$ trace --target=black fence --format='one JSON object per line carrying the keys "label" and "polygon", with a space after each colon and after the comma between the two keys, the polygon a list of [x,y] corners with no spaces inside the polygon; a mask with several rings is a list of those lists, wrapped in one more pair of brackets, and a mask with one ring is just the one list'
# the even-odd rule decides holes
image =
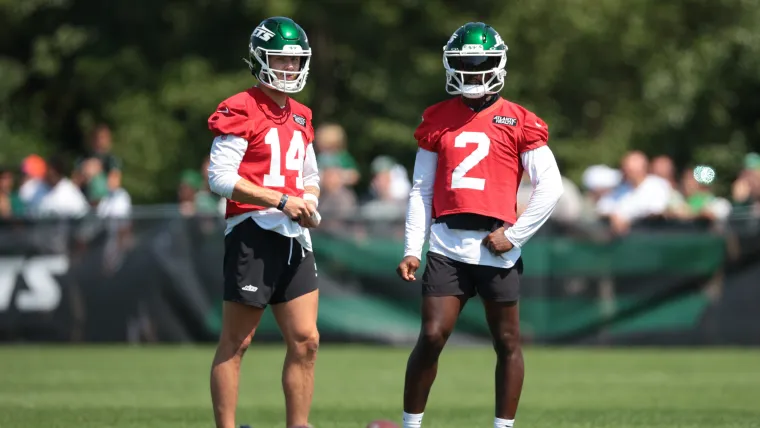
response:
{"label": "black fence", "polygon": [[[522,284],[521,312],[524,336],[527,342],[559,344],[760,345],[760,220],[749,218],[734,221],[719,230],[701,225],[663,223],[639,225],[627,238],[615,239],[605,233],[603,225],[580,227],[549,224],[524,249],[526,269]],[[35,221],[20,220],[0,223],[0,341],[101,342],[200,342],[216,340],[220,325],[221,265],[223,254],[223,220],[213,217],[145,216],[129,220]],[[345,228],[354,232],[338,234],[317,231],[313,234],[320,275],[321,300],[319,322],[323,340],[395,344],[413,342],[418,332],[419,284],[406,284],[395,277],[394,268],[402,254],[403,243],[399,236],[400,224],[358,224]],[[473,301],[464,310],[453,341],[463,343],[489,343],[481,305]],[[272,316],[266,316],[259,330],[257,340],[280,340]]]}

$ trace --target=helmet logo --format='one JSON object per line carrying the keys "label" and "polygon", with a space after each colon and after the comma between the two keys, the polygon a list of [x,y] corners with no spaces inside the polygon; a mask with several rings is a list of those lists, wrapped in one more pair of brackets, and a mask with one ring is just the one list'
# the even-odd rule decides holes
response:
{"label": "helmet logo", "polygon": [[449,40],[448,39],[447,45],[450,45],[458,36],[458,35],[457,32],[453,33]]}
{"label": "helmet logo", "polygon": [[297,45],[287,45],[283,46],[282,51],[286,53],[300,53],[303,51],[302,50],[301,46]]}
{"label": "helmet logo", "polygon": [[256,37],[264,41],[269,41],[273,36],[274,38],[275,33],[263,26],[258,26],[260,27],[255,28],[253,32],[253,37]]}
{"label": "helmet logo", "polygon": [[494,38],[495,36],[495,46],[492,48],[496,48],[497,47],[505,44],[502,38],[501,37],[498,33],[495,33]]}
{"label": "helmet logo", "polygon": [[483,51],[483,47],[482,45],[474,44],[466,44],[462,46],[462,51],[466,52],[479,51]]}

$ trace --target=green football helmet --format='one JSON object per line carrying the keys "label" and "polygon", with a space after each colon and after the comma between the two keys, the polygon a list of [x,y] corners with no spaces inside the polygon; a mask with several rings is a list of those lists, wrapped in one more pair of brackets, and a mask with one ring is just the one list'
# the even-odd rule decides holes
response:
{"label": "green football helmet", "polygon": [[443,48],[443,62],[446,72],[446,89],[449,94],[460,95],[475,99],[490,94],[495,94],[502,90],[505,84],[507,56],[508,48],[496,30],[482,22],[470,22],[457,29]]}
{"label": "green football helmet", "polygon": [[[264,85],[275,90],[287,93],[297,93],[304,88],[308,74],[311,51],[305,31],[296,23],[292,19],[284,17],[272,17],[261,22],[252,32],[249,45],[249,58],[245,59],[253,75]],[[269,66],[271,56],[295,56],[300,57],[299,71],[290,71],[274,69]]]}

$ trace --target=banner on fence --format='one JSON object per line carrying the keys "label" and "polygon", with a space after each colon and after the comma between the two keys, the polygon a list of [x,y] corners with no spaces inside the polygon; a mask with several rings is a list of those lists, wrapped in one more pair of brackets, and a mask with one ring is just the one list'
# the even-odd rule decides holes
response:
{"label": "banner on fence", "polygon": [[[86,220],[79,222],[8,222],[0,224],[0,341],[124,342],[199,342],[216,340],[220,326],[221,267],[223,254],[223,224],[218,218],[189,218],[174,217],[117,221]],[[760,232],[751,227],[718,234],[701,230],[662,227],[636,231],[624,239],[599,239],[597,235],[580,234],[548,226],[524,248],[525,272],[522,281],[521,313],[523,336],[527,342],[570,344],[760,344],[760,314],[755,310],[760,297]],[[407,343],[415,341],[419,327],[420,283],[404,283],[394,275],[404,245],[397,234],[371,235],[356,233],[340,235],[314,232],[321,293],[319,327],[324,341]],[[473,298],[463,312],[453,340],[462,343],[489,343],[488,332],[481,304]],[[272,315],[265,316],[256,340],[279,340],[280,336]]]}

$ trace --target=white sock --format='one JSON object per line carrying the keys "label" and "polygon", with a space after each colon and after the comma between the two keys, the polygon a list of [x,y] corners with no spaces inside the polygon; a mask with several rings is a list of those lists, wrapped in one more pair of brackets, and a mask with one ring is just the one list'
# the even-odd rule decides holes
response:
{"label": "white sock", "polygon": [[403,428],[420,428],[422,423],[423,415],[425,413],[413,414],[409,414],[405,412],[403,414]]}
{"label": "white sock", "polygon": [[494,428],[513,428],[514,423],[514,419],[510,420],[506,419],[502,419],[498,417],[494,419]]}

